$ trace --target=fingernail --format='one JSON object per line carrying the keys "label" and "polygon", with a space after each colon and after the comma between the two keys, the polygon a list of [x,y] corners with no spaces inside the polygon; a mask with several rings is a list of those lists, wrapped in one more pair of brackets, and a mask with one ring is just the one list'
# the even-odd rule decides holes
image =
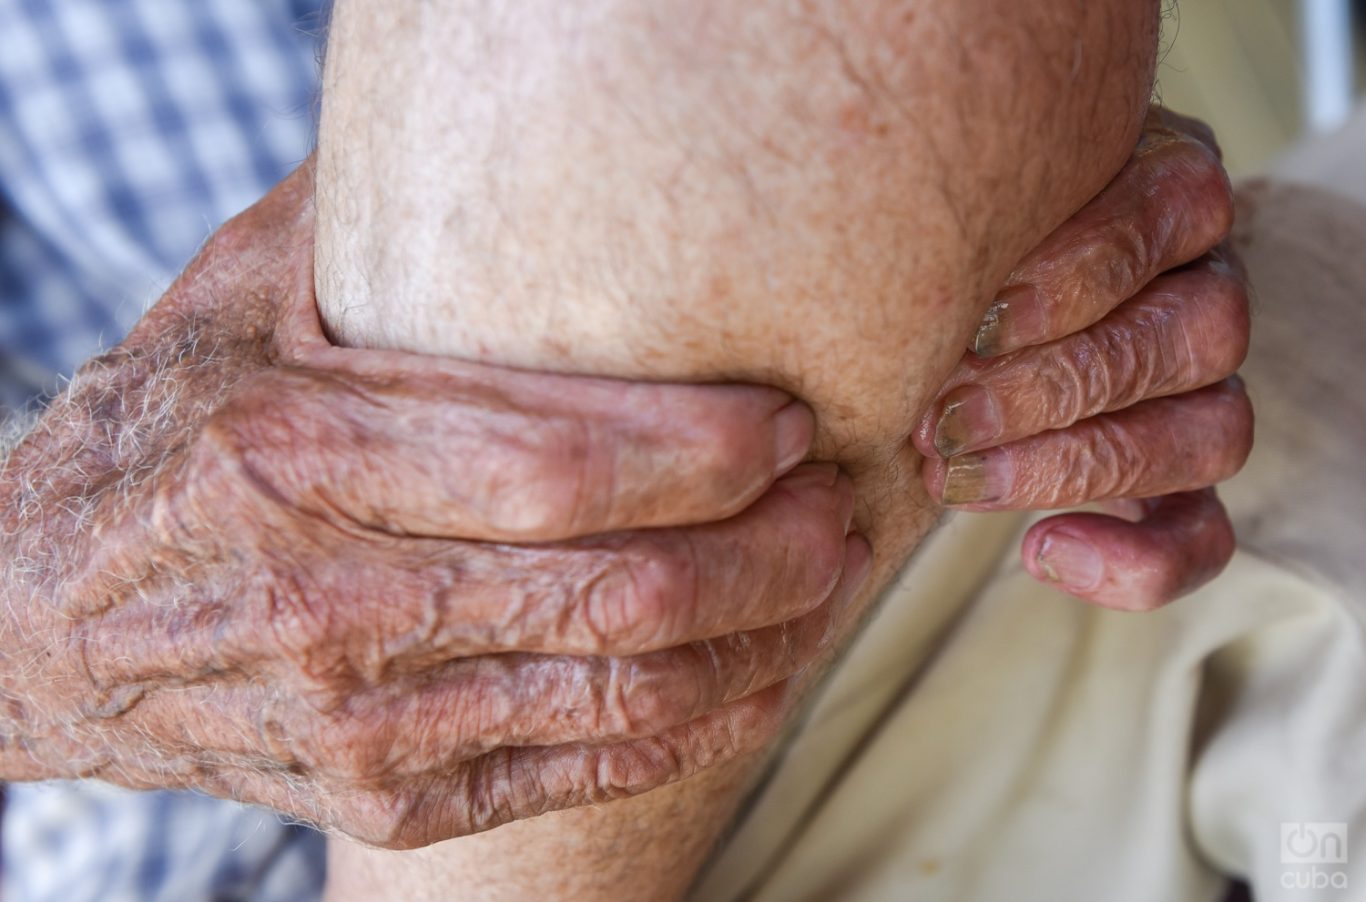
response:
{"label": "fingernail", "polygon": [[1009,488],[1011,476],[1008,457],[999,454],[965,454],[949,459],[944,483],[942,503],[947,506],[970,504],[990,503],[1004,497]]}
{"label": "fingernail", "polygon": [[1070,589],[1083,591],[1095,588],[1103,577],[1103,566],[1101,558],[1094,546],[1087,542],[1065,534],[1053,533],[1046,537],[1037,556],[1037,562],[1050,580]]}
{"label": "fingernail", "polygon": [[808,453],[814,434],[815,423],[814,416],[809,408],[801,402],[792,402],[776,414],[774,419],[775,441],[775,457],[778,474],[785,473],[800,462]]}
{"label": "fingernail", "polygon": [[1035,288],[1029,285],[1021,285],[1010,288],[997,297],[987,312],[973,339],[972,351],[979,356],[992,357],[1032,343],[1042,337],[1046,327],[1043,305]]}
{"label": "fingernail", "polygon": [[935,433],[934,444],[940,455],[947,459],[971,448],[989,445],[1001,432],[1000,416],[995,399],[991,392],[979,385],[966,385],[952,390],[945,397]]}

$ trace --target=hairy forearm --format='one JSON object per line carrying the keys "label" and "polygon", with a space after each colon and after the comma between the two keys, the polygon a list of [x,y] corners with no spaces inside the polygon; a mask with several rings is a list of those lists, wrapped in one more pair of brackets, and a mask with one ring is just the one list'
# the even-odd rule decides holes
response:
{"label": "hairy forearm", "polygon": [[[325,322],[341,343],[425,351],[530,367],[649,379],[758,381],[787,388],[811,403],[819,416],[818,456],[836,460],[854,476],[861,503],[856,518],[878,556],[865,606],[929,528],[936,514],[917,478],[919,459],[905,440],[917,415],[956,358],[999,282],[1023,253],[1105,183],[1126,157],[1143,112],[1151,71],[1156,11],[1147,4],[1105,3],[1071,8],[981,0],[932,10],[892,0],[861,5],[709,2],[461,3],[394,10],[342,1],[332,39],[320,156],[318,291]],[[742,767],[602,809],[555,815],[422,853],[424,880],[437,872],[493,895],[529,887],[620,896],[626,886],[651,899],[683,887],[746,785]]]}

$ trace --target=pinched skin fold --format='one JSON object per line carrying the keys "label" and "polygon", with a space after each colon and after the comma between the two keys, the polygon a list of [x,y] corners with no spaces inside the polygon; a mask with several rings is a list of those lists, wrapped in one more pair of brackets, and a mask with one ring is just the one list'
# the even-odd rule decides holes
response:
{"label": "pinched skin fold", "polygon": [[[873,575],[854,607],[865,610],[939,516],[919,478],[921,458],[907,439],[1015,263],[1110,181],[1128,159],[1144,120],[1152,82],[1159,14],[1157,3],[1028,3],[988,0],[932,5],[901,2],[843,3],[595,2],[573,6],[540,0],[517,4],[458,3],[402,10],[339,2],[331,43],[320,148],[318,294],[326,328],[342,344],[426,352],[532,368],[644,379],[757,382],[787,389],[812,405],[819,420],[814,457],[837,462],[855,480],[855,523],[875,550]],[[581,898],[666,897],[685,888],[741,797],[753,765],[744,763],[608,808],[552,815],[395,862],[339,850],[336,871],[352,887],[399,885],[421,898],[423,879],[459,880],[472,896],[544,892]]]}

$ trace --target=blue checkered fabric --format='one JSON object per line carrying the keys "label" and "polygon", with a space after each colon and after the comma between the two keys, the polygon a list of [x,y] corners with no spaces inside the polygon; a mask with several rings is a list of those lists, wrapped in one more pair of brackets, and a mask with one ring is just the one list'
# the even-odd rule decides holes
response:
{"label": "blue checkered fabric", "polygon": [[[0,0],[0,409],[17,407],[95,352],[116,343],[216,226],[260,197],[307,155],[313,135],[323,0]],[[3,832],[3,890],[6,900],[69,902],[88,900],[305,900],[318,897],[324,873],[322,837],[263,811],[187,794],[133,793],[97,784],[9,785]]]}
{"label": "blue checkered fabric", "polygon": [[0,0],[0,352],[46,370],[66,371],[123,334],[217,225],[255,200],[306,156],[314,124],[320,0]]}
{"label": "blue checkered fabric", "polygon": [[10,784],[4,828],[4,899],[19,902],[225,902],[232,899],[259,902],[307,902],[320,898],[325,875],[325,842],[322,835],[302,826],[284,824],[274,813],[187,793],[129,791],[98,783]]}

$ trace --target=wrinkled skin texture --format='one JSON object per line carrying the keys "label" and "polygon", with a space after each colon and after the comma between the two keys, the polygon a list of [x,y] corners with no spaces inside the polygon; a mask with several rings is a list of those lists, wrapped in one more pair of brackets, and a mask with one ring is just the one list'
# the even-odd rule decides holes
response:
{"label": "wrinkled skin texture", "polygon": [[[32,665],[7,674],[6,769],[17,778],[93,774],[137,786],[190,786],[262,802],[383,845],[409,846],[554,808],[642,791],[765,744],[784,714],[783,683],[848,628],[842,607],[859,581],[867,548],[849,530],[850,486],[829,468],[805,468],[768,487],[794,458],[779,434],[811,435],[779,391],[670,389],[540,377],[392,354],[334,353],[315,330],[307,287],[304,189],[297,183],[219,237],[198,265],[120,350],[95,363],[6,468],[6,541],[15,561],[7,591],[33,604],[6,626],[9,657]],[[595,538],[566,547],[511,548],[461,540],[553,542],[591,533],[709,521],[705,529]],[[525,745],[583,740],[595,745],[523,754]],[[53,534],[77,535],[61,560],[44,550]],[[708,545],[727,548],[726,570],[707,571]],[[697,587],[742,586],[751,606]],[[454,477],[439,465],[454,458],[463,469]]]}
{"label": "wrinkled skin texture", "polygon": [[913,441],[928,460],[923,477],[932,497],[967,510],[1052,509],[1105,500],[1111,517],[1086,512],[1045,519],[1023,539],[1022,558],[1033,575],[1087,600],[1123,610],[1147,610],[1165,604],[1213,578],[1231,558],[1235,543],[1229,517],[1210,487],[1240,470],[1251,449],[1253,415],[1245,388],[1233,375],[1247,354],[1250,326],[1246,272],[1226,241],[1233,222],[1232,192],[1213,136],[1203,124],[1155,107],[1132,159],[1109,186],[1019,263],[974,337],[973,345],[921,422]]}
{"label": "wrinkled skin texture", "polygon": [[135,787],[190,787],[266,805],[383,846],[416,846],[553,808],[633,794],[740,754],[774,736],[786,706],[785,680],[808,664],[839,630],[851,592],[867,574],[868,545],[848,530],[854,506],[849,482],[831,466],[798,466],[812,435],[811,412],[773,389],[638,385],[520,373],[402,354],[340,351],[321,338],[312,295],[312,172],[306,165],[254,209],[228,225],[121,346],[90,363],[5,464],[3,482],[4,699],[0,759],[5,779],[94,776]]}
{"label": "wrinkled skin texture", "polygon": [[[314,331],[307,288],[286,292],[308,250],[306,169],[261,209],[231,225],[126,345],[92,365],[8,468],[12,592],[57,605],[70,623],[43,623],[36,606],[7,626],[8,657],[47,661],[6,685],[12,713],[5,765],[11,778],[92,774],[141,786],[193,786],[269,804],[379,843],[406,845],[426,839],[399,827],[409,796],[387,787],[420,784],[431,763],[478,757],[494,730],[519,742],[593,737],[597,743],[662,731],[774,681],[804,663],[828,636],[838,603],[777,633],[712,642],[709,657],[731,666],[686,682],[700,655],[697,647],[623,661],[544,658],[440,668],[450,655],[519,648],[576,653],[640,653],[681,639],[775,622],[819,601],[843,560],[834,550],[837,523],[848,518],[848,487],[809,467],[784,480],[729,528],[693,531],[700,545],[722,541],[753,549],[713,581],[762,588],[753,607],[714,609],[667,637],[655,616],[681,596],[730,599],[746,593],[699,592],[668,539],[612,538],[558,553],[507,548],[487,557],[402,537],[460,534],[511,540],[728,516],[754,498],[806,448],[811,418],[778,391],[640,386],[548,378],[396,355],[333,354]],[[563,601],[621,568],[654,565],[652,589],[616,595],[615,615],[558,632],[504,614],[492,629],[489,607],[511,597]],[[644,452],[601,456],[598,472],[616,469],[616,495],[583,490],[584,471],[563,468],[563,449],[613,450],[610,435]],[[772,573],[773,550],[809,533],[813,558],[807,571]],[[34,551],[55,531],[101,542],[98,549],[60,561]],[[466,706],[498,708],[503,719],[477,736],[448,724]],[[1006,421],[1012,435],[1065,424],[1018,405]],[[1171,539],[1185,575],[1217,569],[1203,549]],[[460,589],[459,617],[432,622],[434,589]],[[464,832],[482,826],[468,806],[450,804],[440,829]],[[1114,568],[1136,568],[1133,537],[1120,535],[1106,549]],[[275,678],[289,690],[243,690],[228,678],[233,670]],[[433,471],[433,461],[464,446],[459,486]],[[660,771],[666,780],[740,750],[728,748]],[[556,806],[620,789],[566,784]],[[1114,471],[1091,462],[1078,492]],[[421,490],[408,493],[394,466],[411,468]],[[1180,537],[1181,523],[1153,524],[1152,535]],[[536,703],[558,707],[552,723],[538,725]],[[1178,311],[1200,324],[1209,317],[1199,303]],[[364,804],[335,806],[348,785]],[[765,726],[749,721],[748,739],[760,740]],[[230,610],[225,586],[246,597]],[[482,579],[458,578],[455,560]],[[1154,370],[1151,375],[1180,381],[1185,373]],[[602,421],[602,405],[628,413]],[[1129,371],[1107,360],[1116,383]],[[665,424],[642,411],[669,411]],[[435,674],[444,688],[421,689]],[[130,583],[139,570],[158,577]]]}
{"label": "wrinkled skin texture", "polygon": [[[923,86],[954,81],[962,58],[941,59],[934,48],[963,39],[963,54],[1014,51],[983,19],[1029,33],[1045,19],[1066,34],[1072,11],[922,14],[910,3],[874,3],[854,11],[828,4],[718,11],[709,4],[595,2],[560,21],[521,6],[369,14],[353,50],[343,6],[333,56],[322,156],[324,187],[319,285],[325,323],[342,342],[635,378],[739,378],[788,386],[822,413],[818,452],[867,482],[858,514],[878,546],[879,520],[920,488],[888,486],[920,465],[901,442],[919,414],[927,361],[916,352],[952,333],[947,321],[997,263],[971,259],[968,273],[953,273],[955,239],[1005,257],[1008,240],[972,238],[1025,223],[1052,205],[1030,190],[1039,175],[1055,196],[1066,181],[1051,149],[1020,170],[1020,149],[987,127],[1002,99],[1033,88],[1002,85],[986,62],[952,103]],[[995,386],[1011,429],[935,447],[921,427],[913,448],[926,456],[925,501],[977,508],[1067,507],[1098,498],[1138,497],[1203,487],[1234,473],[1247,453],[1251,414],[1239,385],[1182,402],[1173,412],[1189,426],[1169,439],[1162,416],[1091,417],[1230,376],[1245,351],[1248,331],[1240,273],[1209,259],[1201,275],[1171,272],[1211,251],[1232,225],[1230,189],[1208,128],[1154,107],[1133,156],[1108,189],[1000,276],[1005,288],[972,338],[978,352],[1029,349],[973,387],[970,361],[950,377],[941,411]],[[1102,578],[1067,580],[1027,542],[1027,564],[1037,576],[1092,601],[1129,609],[1155,608],[1215,575],[1232,552],[1231,532],[1216,499],[1208,498],[1161,522],[1200,539],[1175,545],[1113,520],[1052,521],[1034,539],[1064,525],[1110,567]],[[348,103],[379,75],[365,74],[386,45],[407,47],[385,89]],[[974,195],[973,165],[946,165],[949,147],[967,148],[992,185],[1000,209]],[[974,452],[1083,421],[1074,428],[989,455]],[[937,456],[962,454],[949,496]],[[1028,138],[1066,127],[1047,111]],[[1183,359],[1174,343],[1185,338],[1204,359]],[[1093,31],[1088,51],[1104,54],[1108,36]],[[924,148],[926,122],[940,123],[941,137]],[[1176,304],[1199,298],[1189,317],[1171,317]],[[901,519],[893,532],[928,517],[928,508]],[[920,43],[932,50],[919,61],[903,51]],[[1086,134],[1078,144],[1092,150],[1109,140]],[[1193,436],[1229,436],[1191,448]],[[366,242],[372,232],[406,240]]]}
{"label": "wrinkled skin texture", "polygon": [[[815,458],[835,460],[855,481],[857,525],[875,549],[873,576],[853,604],[865,612],[933,523],[940,510],[923,478],[924,457],[909,439],[1001,287],[1025,255],[1099,193],[1130,159],[1146,115],[1156,43],[1157,4],[972,2],[932,5],[899,2],[839,3],[593,2],[569,5],[457,3],[396,9],[339,3],[330,46],[320,150],[319,306],[338,342],[625,378],[738,379],[782,386],[812,405],[818,419]],[[613,806],[553,814],[432,849],[417,881],[404,858],[336,846],[337,886],[363,896],[398,886],[412,898],[453,886],[473,897],[668,898],[683,889],[732,814],[760,759],[751,757]],[[809,687],[820,666],[793,684]]]}

